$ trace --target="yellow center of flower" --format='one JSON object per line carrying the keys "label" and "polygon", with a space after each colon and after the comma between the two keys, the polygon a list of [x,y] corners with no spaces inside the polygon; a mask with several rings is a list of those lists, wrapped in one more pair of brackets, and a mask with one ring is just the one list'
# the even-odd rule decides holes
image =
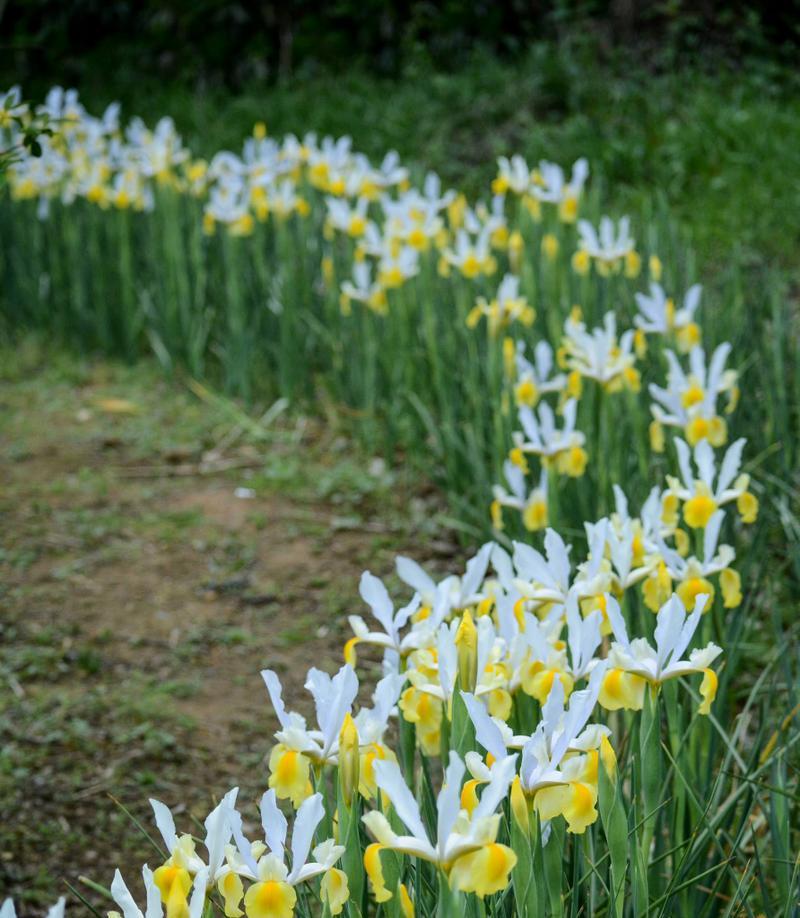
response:
{"label": "yellow center of flower", "polygon": [[247,892],[245,896],[245,908],[248,918],[292,918],[297,897],[293,888],[287,883],[275,880],[271,880],[254,884]]}
{"label": "yellow center of flower", "polygon": [[687,525],[692,528],[705,528],[713,515],[717,509],[717,505],[714,499],[706,489],[698,490],[698,492],[686,502],[683,509],[683,514]]}

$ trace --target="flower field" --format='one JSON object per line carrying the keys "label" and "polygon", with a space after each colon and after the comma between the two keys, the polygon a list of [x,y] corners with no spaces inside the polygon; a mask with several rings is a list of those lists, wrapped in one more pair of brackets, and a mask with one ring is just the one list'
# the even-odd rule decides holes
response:
{"label": "flower field", "polygon": [[[264,696],[278,722],[258,800],[221,787],[203,826],[179,825],[166,804],[152,799],[154,856],[140,876],[94,877],[91,886],[121,918],[352,916],[792,915],[800,896],[797,665],[786,651],[798,637],[790,603],[800,544],[796,504],[800,371],[796,360],[797,320],[777,279],[750,301],[746,260],[733,251],[709,289],[690,246],[655,195],[641,213],[619,214],[585,158],[567,164],[503,156],[482,200],[472,200],[431,172],[416,174],[391,151],[377,164],[355,150],[349,138],[272,136],[260,122],[238,151],[195,156],[167,117],[151,128],[114,105],[94,117],[74,92],[55,88],[33,108],[12,88],[0,108],[0,149],[17,149],[0,192],[0,323],[10,337],[32,332],[131,363],[151,352],[166,371],[250,405],[283,403],[340,416],[364,451],[437,483],[467,552],[448,577],[400,555],[394,569],[362,573],[337,671],[308,670],[308,699],[287,697],[272,666],[263,670]],[[31,149],[20,144],[33,113],[53,128]]]}

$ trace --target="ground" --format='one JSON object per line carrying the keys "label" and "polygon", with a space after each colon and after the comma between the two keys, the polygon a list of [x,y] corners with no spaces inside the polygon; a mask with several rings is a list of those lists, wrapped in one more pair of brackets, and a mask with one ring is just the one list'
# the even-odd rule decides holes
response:
{"label": "ground", "polygon": [[437,496],[388,472],[380,462],[354,454],[345,437],[287,412],[268,425],[254,426],[230,403],[199,397],[178,381],[167,381],[150,367],[130,368],[50,353],[28,342],[0,358],[0,680],[0,811],[15,816],[0,823],[0,889],[18,899],[20,915],[37,914],[70,884],[101,910],[109,904],[79,876],[108,886],[116,864],[135,881],[140,863],[159,859],[131,816],[151,828],[147,797],[154,796],[173,806],[180,826],[189,832],[225,790],[238,783],[246,810],[252,810],[266,783],[265,761],[275,723],[259,671],[270,666],[281,674],[290,703],[298,704],[307,667],[338,668],[349,613],[361,610],[356,587],[363,568],[391,577],[394,555],[424,540],[445,566],[457,548],[439,522]]}

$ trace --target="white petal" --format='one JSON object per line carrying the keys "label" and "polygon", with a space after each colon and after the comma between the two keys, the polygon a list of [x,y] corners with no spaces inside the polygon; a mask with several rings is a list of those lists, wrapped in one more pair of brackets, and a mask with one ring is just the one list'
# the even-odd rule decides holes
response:
{"label": "white petal", "polygon": [[168,851],[171,854],[177,843],[177,838],[174,820],[170,810],[165,804],[151,798],[149,801],[154,812],[156,824],[161,834]]}
{"label": "white petal", "polygon": [[261,674],[266,686],[269,696],[277,717],[282,727],[288,726],[289,718],[282,700],[282,688],[280,680],[276,673],[271,670],[262,670]]}
{"label": "white petal", "polygon": [[470,693],[461,692],[461,696],[464,702],[475,729],[477,742],[498,761],[506,756],[506,746],[500,729],[490,716],[485,706]]}
{"label": "white petal", "polygon": [[306,863],[316,829],[324,815],[324,807],[321,793],[317,793],[303,801],[297,813],[292,834],[291,848],[292,852],[292,869],[287,882],[292,883],[302,868]]}
{"label": "white petal", "polygon": [[421,818],[419,808],[416,800],[404,779],[397,763],[389,760],[376,760],[374,764],[374,771],[377,785],[389,798],[399,818],[416,839],[429,843],[427,834]]}
{"label": "white petal", "polygon": [[746,442],[745,438],[740,438],[731,445],[727,450],[720,469],[716,486],[716,493],[719,494],[726,489],[736,477],[741,464],[741,457],[744,446]]}
{"label": "white petal", "polygon": [[507,794],[509,786],[516,772],[517,755],[511,755],[494,762],[491,768],[491,777],[488,786],[484,788],[479,802],[472,815],[472,822],[476,823],[494,813]]}
{"label": "white petal", "polygon": [[205,845],[208,853],[208,864],[212,877],[216,874],[224,859],[226,846],[230,840],[231,834],[230,814],[234,807],[238,793],[238,787],[228,792],[218,806],[209,814],[204,823],[206,831]]}
{"label": "white petal", "polygon": [[444,852],[447,840],[451,834],[460,810],[461,785],[465,770],[464,763],[455,751],[450,750],[449,763],[446,769],[442,786],[437,799],[438,826],[437,831],[438,852]]}
{"label": "white petal", "polygon": [[[119,870],[117,868],[110,889],[111,894],[115,902],[122,910],[123,918],[143,918],[143,914],[135,902]],[[0,918],[15,918],[15,914],[12,901],[7,899],[0,911]]]}
{"label": "white petal", "polygon": [[396,559],[396,568],[398,576],[401,580],[418,592],[421,596],[426,597],[434,593],[436,589],[436,584],[432,579],[421,567],[418,563],[406,557],[398,556]]}
{"label": "white petal", "polygon": [[374,616],[380,623],[388,634],[393,634],[393,625],[394,607],[384,583],[366,570],[362,575],[359,589],[361,597],[370,607]]}
{"label": "white petal", "polygon": [[265,840],[270,851],[281,859],[283,858],[287,832],[287,821],[285,816],[278,806],[276,799],[276,793],[274,789],[270,789],[262,796],[260,804],[260,813]]}
{"label": "white petal", "polygon": [[202,868],[195,876],[194,881],[194,885],[189,905],[189,918],[202,918],[206,900],[206,892],[209,875],[208,868]]}

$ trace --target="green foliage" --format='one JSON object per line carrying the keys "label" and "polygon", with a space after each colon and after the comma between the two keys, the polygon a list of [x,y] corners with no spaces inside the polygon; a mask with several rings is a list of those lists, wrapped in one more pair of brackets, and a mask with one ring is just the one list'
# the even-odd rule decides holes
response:
{"label": "green foliage", "polygon": [[123,82],[137,83],[145,72],[163,83],[243,89],[256,82],[260,87],[286,77],[358,65],[378,74],[395,75],[423,60],[445,70],[462,66],[476,47],[514,59],[535,41],[561,39],[567,31],[588,36],[599,51],[629,47],[640,60],[669,64],[690,53],[707,54],[710,46],[734,60],[748,53],[790,60],[798,39],[797,9],[737,0],[733,3],[696,5],[684,0],[640,5],[601,0],[561,0],[554,4],[535,4],[512,0],[470,2],[447,0],[433,4],[415,0],[342,0],[320,5],[303,0],[259,3],[175,0],[99,3],[95,0],[73,0],[69,5],[48,0],[20,0],[0,6],[4,50],[0,71],[0,82],[21,80],[39,90],[55,82],[85,83],[114,71]]}

